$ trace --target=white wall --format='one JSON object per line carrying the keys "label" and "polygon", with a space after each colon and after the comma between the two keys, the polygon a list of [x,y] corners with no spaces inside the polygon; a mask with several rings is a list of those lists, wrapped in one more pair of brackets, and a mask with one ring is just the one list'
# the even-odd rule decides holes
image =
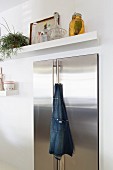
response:
{"label": "white wall", "polygon": [[[2,162],[2,161],[7,164],[9,164],[15,167],[15,169],[13,170],[32,170],[33,168],[33,113],[33,99],[32,94],[33,96],[32,81],[32,63],[30,63],[27,59],[24,59],[20,60],[14,60],[5,62],[2,64],[5,75],[7,80],[14,80],[20,84],[18,84],[19,90],[19,96],[0,97],[0,167]],[[3,169],[0,168],[2,170],[7,170],[5,169],[7,168]]]}
{"label": "white wall", "polygon": [[[113,65],[113,55],[113,34],[112,36],[113,21],[112,20],[113,12],[112,8],[113,4],[112,0],[97,0],[93,1],[89,0],[84,1],[84,0],[44,0],[30,0],[14,8],[4,12],[0,14],[0,22],[3,22],[2,17],[6,19],[10,26],[13,25],[17,31],[21,31],[27,35],[29,35],[29,22],[36,21],[45,18],[52,15],[54,11],[58,11],[61,16],[61,23],[62,27],[68,30],[68,26],[72,15],[75,11],[83,13],[83,18],[85,22],[86,27],[86,31],[90,31],[97,30],[99,35],[101,48],[102,48],[101,69],[101,89],[102,93],[101,98],[102,106],[101,119],[102,125],[101,140],[101,144],[102,152],[99,154],[102,158],[102,165],[101,163],[102,170],[113,170],[113,138],[112,127],[113,113],[112,115],[113,105],[112,103],[113,99]],[[10,61],[1,62],[0,64],[3,68],[3,71],[6,76],[6,79],[15,80],[13,81],[19,82],[19,91],[20,95],[16,97],[0,97],[0,166],[4,165],[4,167],[8,165],[8,164],[12,166],[12,170],[33,170],[33,107],[33,96],[32,67],[32,63],[29,57],[28,59],[8,60]],[[1,169],[6,170],[6,167]],[[4,29],[2,33],[6,32]]]}
{"label": "white wall", "polygon": [[[16,32],[17,31],[18,33],[18,31],[23,33],[28,36],[29,34],[29,24],[31,20],[32,14],[31,4],[30,0],[28,1],[27,1],[19,5],[4,12],[0,13],[0,23],[4,24],[5,25],[6,25],[4,19],[6,20],[12,32],[13,32],[13,25]],[[7,34],[7,32],[5,28],[1,25],[0,25],[2,31],[1,31],[3,36],[3,34]]]}

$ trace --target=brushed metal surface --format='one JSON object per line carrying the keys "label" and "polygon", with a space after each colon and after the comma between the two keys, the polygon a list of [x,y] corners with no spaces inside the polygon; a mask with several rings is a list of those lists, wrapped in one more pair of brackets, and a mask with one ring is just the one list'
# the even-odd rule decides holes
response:
{"label": "brushed metal surface", "polygon": [[53,158],[49,153],[49,140],[50,124],[52,108],[52,97],[53,93],[52,74],[52,68],[53,62],[52,60],[50,61],[38,62],[34,63],[34,86],[34,169],[37,170],[53,170],[53,166],[54,166],[53,162]]}
{"label": "brushed metal surface", "polygon": [[[97,99],[98,95],[97,93],[98,89],[97,74],[97,55],[89,55],[87,56],[83,56],[61,59],[59,59],[60,67],[59,82],[63,84],[64,94],[65,101],[68,114],[69,121],[75,147],[75,153],[72,157],[65,155],[65,160],[63,164],[65,164],[65,170],[98,170],[98,106]],[[35,126],[34,127],[35,143],[34,147],[35,157],[35,170],[56,170],[55,165],[57,164],[53,161],[53,157],[48,153],[49,145],[49,135],[52,106],[53,87],[52,85],[53,77],[52,72],[53,72],[52,68],[53,60],[48,61],[34,62],[34,122]]]}

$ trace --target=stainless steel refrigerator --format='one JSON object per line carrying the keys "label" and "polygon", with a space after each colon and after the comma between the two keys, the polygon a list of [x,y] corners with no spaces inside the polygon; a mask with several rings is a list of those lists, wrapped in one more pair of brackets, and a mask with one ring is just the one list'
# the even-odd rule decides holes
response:
{"label": "stainless steel refrigerator", "polygon": [[[34,170],[99,170],[99,133],[98,135],[99,129],[99,115],[98,90],[99,86],[98,77],[98,56],[96,53],[95,55],[91,55],[59,59],[55,60],[39,61],[34,62],[34,95]],[[53,156],[49,154],[50,127],[52,108],[53,98],[54,84],[58,81],[57,78],[59,78],[59,82],[63,84],[63,88],[64,98],[68,115],[69,122],[75,149],[73,156],[71,157],[67,155],[64,156],[58,166],[58,163]]]}

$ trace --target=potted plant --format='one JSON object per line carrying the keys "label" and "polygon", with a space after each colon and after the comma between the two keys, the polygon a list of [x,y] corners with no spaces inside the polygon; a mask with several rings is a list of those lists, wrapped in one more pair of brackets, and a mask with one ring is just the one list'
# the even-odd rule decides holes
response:
{"label": "potted plant", "polygon": [[[1,37],[0,40],[0,54],[2,59],[4,59],[13,56],[11,55],[16,55],[18,51],[22,49],[23,46],[29,45],[29,38],[25,36],[21,33],[19,32],[15,32],[15,29],[14,32],[11,32],[11,31],[6,21],[5,20],[4,18],[5,24],[6,22],[6,26],[2,24],[0,25],[3,25],[8,32],[8,34]],[[14,30],[14,27],[13,28]]]}

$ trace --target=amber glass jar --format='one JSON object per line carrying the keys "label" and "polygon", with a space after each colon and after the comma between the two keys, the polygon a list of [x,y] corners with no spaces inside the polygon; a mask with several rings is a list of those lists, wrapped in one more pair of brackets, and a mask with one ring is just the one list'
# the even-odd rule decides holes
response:
{"label": "amber glass jar", "polygon": [[69,36],[72,36],[80,34],[85,33],[84,21],[82,19],[82,15],[79,13],[74,13],[72,17],[72,20],[69,25]]}

